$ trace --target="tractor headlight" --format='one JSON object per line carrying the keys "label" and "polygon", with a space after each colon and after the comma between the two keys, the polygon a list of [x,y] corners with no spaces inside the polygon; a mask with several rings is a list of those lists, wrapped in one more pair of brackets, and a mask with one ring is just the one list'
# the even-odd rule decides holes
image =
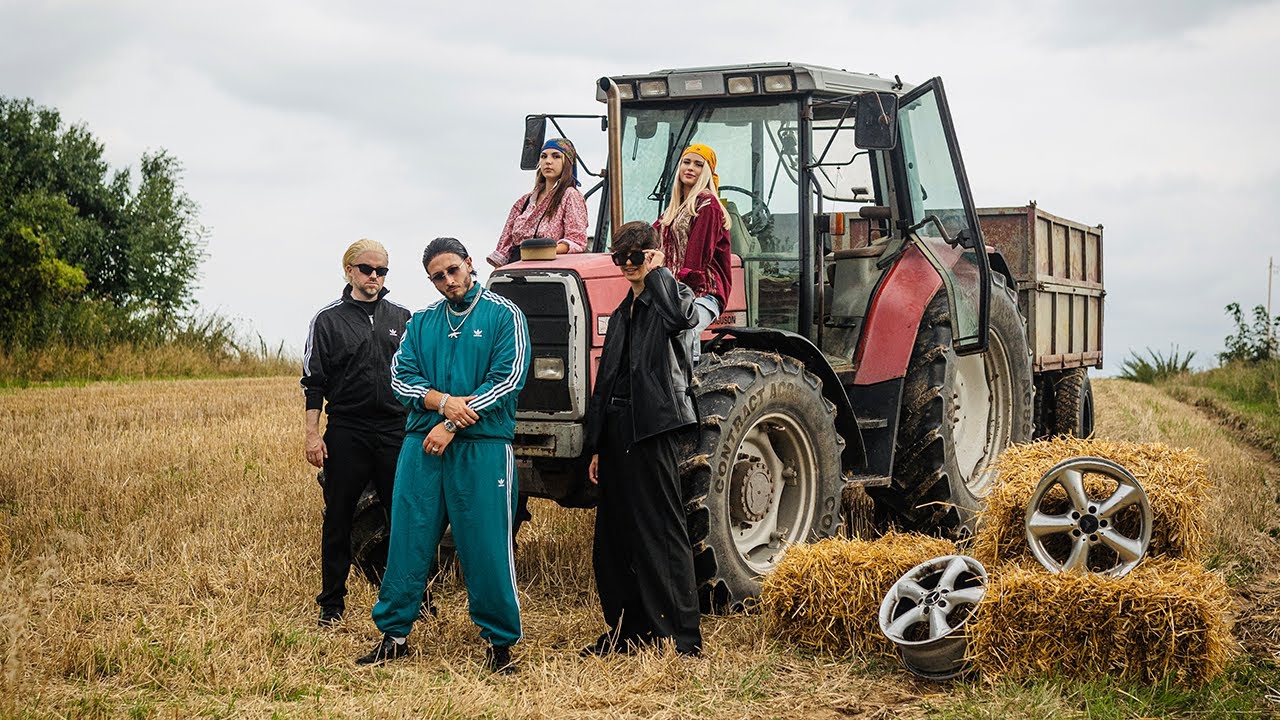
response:
{"label": "tractor headlight", "polygon": [[563,380],[565,376],[565,370],[563,358],[553,357],[534,358],[533,369],[533,374],[535,379],[540,380]]}

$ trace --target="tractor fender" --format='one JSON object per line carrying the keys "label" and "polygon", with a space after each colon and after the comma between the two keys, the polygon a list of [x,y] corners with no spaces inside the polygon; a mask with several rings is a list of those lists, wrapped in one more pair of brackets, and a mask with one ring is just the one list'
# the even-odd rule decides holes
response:
{"label": "tractor fender", "polygon": [[[905,376],[920,321],[929,302],[942,285],[942,279],[917,247],[911,245],[885,276],[870,306],[854,360],[857,368],[854,385],[864,386],[901,378]],[[1017,285],[1002,255],[986,246],[991,269],[1007,278],[1008,287],[1017,289]]]}
{"label": "tractor fender", "polygon": [[913,245],[906,249],[886,275],[870,304],[863,330],[854,359],[857,370],[854,383],[860,386],[871,385],[904,377],[906,372],[921,319],[929,302],[942,285],[942,279],[920,250]]}
{"label": "tractor fender", "polygon": [[778,352],[795,358],[804,364],[804,368],[821,379],[823,395],[836,406],[837,412],[835,427],[846,443],[842,456],[842,470],[858,472],[866,465],[866,454],[856,416],[845,390],[833,368],[818,348],[804,336],[788,331],[770,328],[729,326],[713,330],[717,337],[706,346],[705,352],[716,352],[734,347]]}

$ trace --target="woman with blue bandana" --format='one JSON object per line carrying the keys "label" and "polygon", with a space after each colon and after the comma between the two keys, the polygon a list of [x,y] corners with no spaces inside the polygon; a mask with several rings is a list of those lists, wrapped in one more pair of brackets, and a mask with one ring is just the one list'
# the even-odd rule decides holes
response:
{"label": "woman with blue bandana", "polygon": [[554,138],[546,141],[541,151],[533,190],[517,199],[510,211],[496,249],[487,259],[495,268],[519,260],[520,245],[523,241],[536,237],[555,239],[557,253],[582,252],[586,246],[587,209],[585,201],[578,189],[577,170],[577,153],[571,142],[564,138]]}

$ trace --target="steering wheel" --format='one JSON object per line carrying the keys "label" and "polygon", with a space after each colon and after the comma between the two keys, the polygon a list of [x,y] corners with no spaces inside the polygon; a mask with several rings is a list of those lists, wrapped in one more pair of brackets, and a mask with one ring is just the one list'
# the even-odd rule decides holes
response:
{"label": "steering wheel", "polygon": [[768,227],[772,219],[771,214],[762,196],[746,188],[730,185],[719,185],[720,192],[731,191],[741,193],[749,197],[751,201],[751,210],[741,215],[747,231],[754,235]]}

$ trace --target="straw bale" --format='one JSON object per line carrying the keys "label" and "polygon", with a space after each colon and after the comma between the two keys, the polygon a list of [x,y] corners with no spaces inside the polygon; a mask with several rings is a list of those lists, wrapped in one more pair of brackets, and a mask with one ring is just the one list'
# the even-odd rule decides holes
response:
{"label": "straw bale", "polygon": [[1105,675],[1154,684],[1167,678],[1181,686],[1198,686],[1222,673],[1234,649],[1230,616],[1231,598],[1224,580],[1195,563],[1182,560],[1150,559],[1123,578],[1111,578],[1089,573],[1047,573],[1040,569],[1005,567],[990,576],[987,592],[969,625],[968,658],[987,679],[1018,678],[1052,675],[1082,677]]}
{"label": "straw bale", "polygon": [[770,633],[800,645],[840,655],[893,656],[896,647],[881,633],[878,623],[879,605],[891,586],[912,567],[932,558],[957,553],[954,544],[947,540],[920,535],[891,532],[876,540],[832,538],[817,543],[793,546],[763,584],[760,605]]}
{"label": "straw bale", "polygon": [[[1068,437],[1060,437],[1051,440],[1011,446],[1002,453],[997,464],[998,476],[979,516],[971,551],[989,570],[1002,563],[1027,559],[1035,562],[1025,540],[1024,515],[1027,504],[1044,474],[1061,461],[1078,456],[1092,456],[1112,460],[1128,470],[1143,487],[1153,510],[1152,536],[1147,556],[1200,560],[1205,548],[1206,509],[1212,488],[1207,478],[1204,462],[1194,450],[1172,448],[1161,443],[1138,443]],[[1107,497],[1113,488],[1103,487],[1103,483],[1086,475],[1086,485],[1092,497]]]}

